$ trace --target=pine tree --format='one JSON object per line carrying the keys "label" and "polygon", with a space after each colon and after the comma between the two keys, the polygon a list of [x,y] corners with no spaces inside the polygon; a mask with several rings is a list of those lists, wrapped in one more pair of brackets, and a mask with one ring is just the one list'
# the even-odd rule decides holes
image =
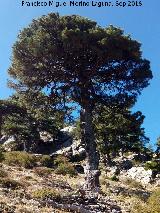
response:
{"label": "pine tree", "polygon": [[124,34],[123,30],[112,26],[104,28],[98,26],[96,22],[76,15],[68,16],[59,16],[59,14],[52,13],[35,20],[33,20],[31,24],[21,31],[16,42],[13,47],[12,65],[9,69],[9,74],[19,82],[19,88],[26,86],[31,87],[35,90],[44,90],[47,88],[52,99],[58,98],[62,105],[65,106],[66,102],[75,103],[81,107],[81,111],[83,126],[82,137],[86,148],[87,156],[85,171],[86,175],[86,182],[85,187],[91,189],[99,185],[99,174],[98,170],[99,160],[99,155],[96,148],[92,118],[93,110],[96,104],[100,103],[109,106],[110,104],[121,105],[128,105],[128,102],[135,101],[137,97],[146,86],[148,86],[148,82],[152,77],[150,69],[150,62],[142,58],[142,54],[140,48],[140,44],[129,36]]}

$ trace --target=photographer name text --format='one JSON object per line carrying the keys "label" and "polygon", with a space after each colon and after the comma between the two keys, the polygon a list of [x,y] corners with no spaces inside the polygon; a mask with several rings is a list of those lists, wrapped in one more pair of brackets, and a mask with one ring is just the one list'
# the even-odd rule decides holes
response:
{"label": "photographer name text", "polygon": [[24,7],[67,7],[65,6],[74,7],[109,7],[139,7],[143,6],[143,2],[141,1],[77,1],[73,0],[67,1],[54,1],[50,0],[52,1],[21,1],[21,6]]}

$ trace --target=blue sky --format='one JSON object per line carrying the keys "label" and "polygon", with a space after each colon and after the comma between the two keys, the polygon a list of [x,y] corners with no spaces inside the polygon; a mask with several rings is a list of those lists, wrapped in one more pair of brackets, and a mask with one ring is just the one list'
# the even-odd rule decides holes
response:
{"label": "blue sky", "polygon": [[[21,6],[21,0],[3,0],[0,4],[0,57],[0,99],[8,97],[12,92],[7,86],[7,79],[10,77],[6,74],[11,61],[12,46],[16,40],[18,32],[30,23],[33,19],[51,12],[58,12],[62,15],[78,14],[97,21],[98,24],[102,26],[106,26],[110,24],[120,27],[124,30],[126,34],[130,34],[133,38],[141,42],[142,46],[143,56],[151,61],[151,68],[153,72],[153,77],[149,87],[144,90],[138,100],[133,110],[141,110],[146,117],[144,124],[146,135],[151,139],[151,143],[154,144],[158,136],[160,136],[160,53],[159,55],[160,47],[160,28],[159,24],[160,16],[160,0],[142,0],[143,5],[140,7],[127,7],[123,8],[117,7],[104,8],[92,7],[71,7],[67,6],[58,8],[54,7],[35,7],[29,8]],[[69,0],[65,1],[69,3]]]}

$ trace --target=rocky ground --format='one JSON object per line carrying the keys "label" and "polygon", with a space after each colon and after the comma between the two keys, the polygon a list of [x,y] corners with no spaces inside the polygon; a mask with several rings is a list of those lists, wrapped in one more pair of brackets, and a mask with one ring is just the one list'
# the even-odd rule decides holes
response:
{"label": "rocky ground", "polygon": [[[160,210],[156,203],[160,202],[160,175],[158,174],[155,176],[152,170],[147,170],[143,167],[148,160],[145,155],[130,153],[126,156],[119,156],[112,161],[112,165],[104,165],[101,158],[100,165],[101,174],[100,179],[100,188],[99,192],[87,192],[83,190],[84,180],[84,170],[83,166],[85,157],[85,150],[81,145],[80,141],[71,137],[70,132],[73,131],[73,128],[68,129],[64,128],[62,132],[60,140],[61,141],[60,146],[54,147],[51,153],[47,153],[53,158],[59,155],[65,155],[71,159],[72,163],[65,162],[61,169],[65,171],[69,169],[71,173],[70,174],[59,174],[55,171],[55,167],[47,168],[38,163],[31,169],[27,169],[22,166],[17,166],[18,164],[14,158],[11,151],[15,151],[12,147],[12,143],[15,144],[14,138],[5,139],[1,138],[1,143],[7,154],[10,153],[8,157],[10,161],[14,161],[14,166],[6,163],[5,161],[0,164],[0,213],[54,213],[69,212],[92,213],[159,213]],[[152,206],[148,208],[149,205],[148,200],[156,189],[158,192],[155,199],[151,201]],[[46,133],[41,135],[46,148],[47,141],[51,139]],[[26,155],[20,154],[19,159],[28,163],[28,158]],[[73,168],[77,170],[76,176],[74,175]],[[39,159],[39,154],[35,156]]]}
{"label": "rocky ground", "polygon": [[60,175],[55,174],[54,171],[48,173],[46,168],[25,169],[20,167],[13,167],[1,164],[1,177],[4,172],[6,177],[1,178],[0,185],[0,204],[1,212],[33,212],[37,213],[54,212],[65,212],[69,211],[78,212],[117,212],[121,212],[116,202],[108,197],[103,196],[99,194],[93,194],[88,195],[82,190],[78,190],[83,183],[84,179],[83,175],[79,175],[75,177],[66,176]]}
{"label": "rocky ground", "polygon": [[101,184],[101,189],[100,193],[88,193],[80,189],[84,182],[84,174],[79,174],[74,177],[55,174],[54,170],[43,167],[38,167],[31,169],[25,169],[21,167],[15,167],[1,164],[0,171],[0,212],[31,213],[37,213],[58,212],[56,213],[65,212],[99,213],[103,212],[110,213],[126,213],[132,212],[134,202],[147,199],[155,188],[155,185],[142,186],[136,182],[128,181],[117,181],[109,179],[103,172],[100,178]]}

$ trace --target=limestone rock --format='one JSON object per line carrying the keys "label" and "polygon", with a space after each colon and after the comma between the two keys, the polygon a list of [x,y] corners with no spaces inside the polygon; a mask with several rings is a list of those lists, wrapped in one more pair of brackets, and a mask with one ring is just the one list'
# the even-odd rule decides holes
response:
{"label": "limestone rock", "polygon": [[53,139],[52,135],[47,132],[48,131],[42,131],[44,132],[40,132],[40,139],[45,142],[52,141],[53,141]]}
{"label": "limestone rock", "polygon": [[141,184],[146,185],[152,182],[152,170],[145,170],[144,167],[132,167],[132,168],[127,171],[127,172],[123,174],[125,177],[133,179],[138,182],[143,183]]}

